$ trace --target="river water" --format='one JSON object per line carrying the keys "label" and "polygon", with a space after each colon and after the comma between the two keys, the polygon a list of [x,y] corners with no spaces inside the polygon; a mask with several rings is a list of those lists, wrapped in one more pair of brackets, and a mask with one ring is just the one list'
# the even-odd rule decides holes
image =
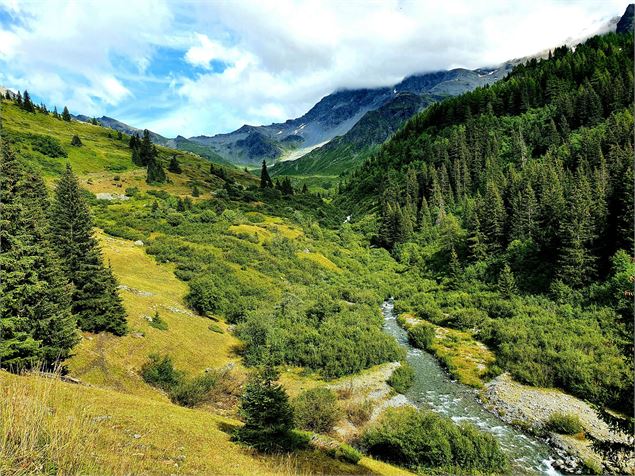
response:
{"label": "river water", "polygon": [[405,395],[409,401],[420,408],[427,408],[449,417],[457,423],[470,422],[482,430],[492,433],[498,440],[503,450],[510,458],[513,474],[540,474],[559,475],[560,473],[552,467],[553,453],[545,443],[530,437],[502,421],[483,407],[480,403],[474,389],[454,381],[431,354],[413,347],[409,344],[406,331],[397,324],[392,301],[385,301],[382,307],[384,318],[384,331],[395,337],[399,344],[407,350],[407,360],[415,370],[415,380],[413,385]]}

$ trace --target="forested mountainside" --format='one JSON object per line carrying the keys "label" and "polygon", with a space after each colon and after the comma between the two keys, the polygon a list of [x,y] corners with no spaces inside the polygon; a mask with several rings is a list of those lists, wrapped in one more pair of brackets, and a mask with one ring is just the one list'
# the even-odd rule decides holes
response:
{"label": "forested mountainside", "polygon": [[[479,337],[496,351],[499,364],[521,380],[536,385],[559,386],[587,399],[632,409],[632,325],[633,303],[628,280],[633,242],[633,36],[625,34],[610,34],[592,38],[575,48],[559,47],[545,59],[517,66],[504,81],[433,105],[412,119],[365,164],[349,176],[337,202],[360,217],[366,208],[374,205],[379,220],[375,243],[389,248],[404,264],[447,281],[448,292],[410,298],[413,308],[433,322],[461,328],[477,328]],[[507,299],[493,304],[481,288],[496,285]]]}

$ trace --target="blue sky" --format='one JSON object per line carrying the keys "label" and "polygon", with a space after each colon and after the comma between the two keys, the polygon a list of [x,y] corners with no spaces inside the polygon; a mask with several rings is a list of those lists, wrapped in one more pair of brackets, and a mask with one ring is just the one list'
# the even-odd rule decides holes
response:
{"label": "blue sky", "polygon": [[627,3],[618,0],[532,1],[489,0],[485,3],[468,0],[422,1],[251,0],[178,2],[168,0],[54,1],[0,0],[0,85],[14,89],[28,89],[37,100],[60,109],[66,104],[73,113],[95,116],[108,115],[140,128],[146,127],[169,137],[230,132],[245,123],[257,125],[281,121],[302,115],[323,96],[341,88],[386,86],[397,82],[408,74],[457,67],[477,67],[494,65],[513,58],[530,55],[600,30],[610,19],[623,13]]}

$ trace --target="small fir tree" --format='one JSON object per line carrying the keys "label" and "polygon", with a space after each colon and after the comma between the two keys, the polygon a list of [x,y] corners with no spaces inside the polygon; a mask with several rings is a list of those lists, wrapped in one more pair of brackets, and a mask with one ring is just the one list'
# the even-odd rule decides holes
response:
{"label": "small fir tree", "polygon": [[278,375],[277,371],[271,365],[267,365],[255,372],[250,379],[240,400],[240,412],[246,424],[236,432],[236,439],[264,451],[274,451],[286,448],[290,433],[293,428],[294,422],[293,411],[284,388],[276,382]]}
{"label": "small fir tree", "polygon": [[24,91],[24,92],[22,108],[27,112],[35,113],[35,107],[33,103],[27,90]]}
{"label": "small fir tree", "polygon": [[502,269],[499,275],[498,282],[498,287],[499,291],[503,296],[507,298],[511,298],[517,292],[516,281],[513,273],[508,264],[505,264]]}
{"label": "small fir tree", "polygon": [[71,145],[76,147],[80,147],[83,145],[81,140],[78,135],[73,135],[71,142]]}
{"label": "small fir tree", "polygon": [[261,169],[260,182],[260,188],[262,189],[269,188],[273,188],[273,183],[267,169],[266,161],[264,160],[263,160]]}
{"label": "small fir tree", "polygon": [[179,174],[183,173],[179,163],[177,158],[176,155],[173,155],[168,166],[168,171],[174,173]]}

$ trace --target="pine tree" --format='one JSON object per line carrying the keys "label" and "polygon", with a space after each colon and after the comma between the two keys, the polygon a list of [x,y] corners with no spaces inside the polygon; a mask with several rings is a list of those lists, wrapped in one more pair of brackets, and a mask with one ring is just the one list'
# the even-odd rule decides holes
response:
{"label": "pine tree", "polygon": [[119,140],[123,140],[123,135],[121,131],[117,131],[117,139]]}
{"label": "pine tree", "polygon": [[564,216],[560,229],[562,247],[560,251],[558,277],[566,284],[573,287],[581,287],[590,282],[594,275],[595,269],[595,257],[591,254],[590,246],[594,238],[594,226],[592,212],[592,202],[591,187],[584,173],[578,171],[575,177],[570,177],[571,184]]}
{"label": "pine tree", "polygon": [[308,194],[308,188],[306,183],[304,183],[302,188],[301,193],[304,195]]}
{"label": "pine tree", "polygon": [[20,107],[22,107],[23,103],[21,92],[18,90],[16,98],[16,104]]}
{"label": "pine tree", "polygon": [[63,120],[67,122],[70,122],[71,120],[71,116],[69,111],[67,107],[65,106],[63,110],[62,117]]}
{"label": "pine tree", "polygon": [[71,349],[78,341],[76,322],[72,314],[68,297],[70,288],[50,241],[50,235],[44,209],[47,199],[45,186],[40,177],[27,172],[14,156],[7,145],[3,144],[0,160],[0,367],[18,370],[43,363],[48,369],[68,357]]}
{"label": "pine tree", "polygon": [[81,140],[78,135],[73,135],[71,142],[71,145],[76,147],[80,147],[83,145]]}
{"label": "pine tree", "polygon": [[418,213],[417,218],[417,229],[423,232],[427,231],[432,225],[431,216],[429,208],[428,203],[425,197],[423,197],[421,203]]}
{"label": "pine tree", "polygon": [[93,332],[107,331],[117,335],[124,335],[127,330],[125,309],[117,292],[117,282],[109,267],[104,266],[102,256],[96,240],[93,236],[93,225],[89,210],[82,195],[78,182],[69,164],[56,187],[56,198],[52,208],[51,218],[53,242],[63,262],[64,269],[75,289],[72,294],[72,311],[77,316],[80,329]]}
{"label": "pine tree", "polygon": [[171,159],[168,167],[168,171],[174,173],[179,174],[183,173],[179,163],[177,158],[174,154]]}
{"label": "pine tree", "polygon": [[266,162],[267,161],[263,160],[262,165],[260,179],[260,188],[262,189],[269,188],[273,188],[273,183],[268,172]]}
{"label": "pine tree", "polygon": [[521,239],[519,240],[532,239],[535,237],[537,229],[538,213],[538,203],[534,191],[530,184],[526,184],[512,199],[511,237],[511,239]]}
{"label": "pine tree", "polygon": [[449,276],[451,280],[452,287],[456,287],[460,281],[462,274],[462,269],[461,264],[458,258],[458,255],[454,246],[453,245],[450,251],[449,270]]}
{"label": "pine tree", "polygon": [[150,162],[158,156],[155,153],[155,149],[151,141],[149,130],[145,129],[143,133],[143,137],[139,145],[139,155],[140,165],[144,166],[148,166]]}
{"label": "pine tree", "polygon": [[200,195],[200,191],[197,185],[194,185],[192,188],[192,197],[199,197]]}
{"label": "pine tree", "polygon": [[54,106],[53,115],[54,118],[59,119],[61,118],[57,110],[57,108],[58,107]]}
{"label": "pine tree", "polygon": [[35,112],[35,108],[33,103],[27,90],[24,91],[23,99],[23,103],[22,107],[26,112],[30,112],[34,113]]}
{"label": "pine tree", "polygon": [[164,183],[167,181],[167,177],[163,168],[163,167],[158,159],[158,152],[155,147],[152,147],[152,151],[147,163],[147,172],[146,183]]}
{"label": "pine tree", "polygon": [[498,289],[502,296],[507,298],[511,298],[517,291],[516,283],[514,275],[510,268],[508,264],[505,264],[502,269],[499,275],[498,282]]}
{"label": "pine tree", "polygon": [[245,422],[244,426],[238,429],[235,435],[236,439],[246,443],[260,450],[267,451],[286,449],[289,434],[293,427],[294,422],[293,411],[283,386],[274,382],[279,377],[276,371],[270,364],[255,372],[250,379],[240,400],[240,412]]}
{"label": "pine tree", "polygon": [[482,203],[478,204],[479,218],[482,228],[481,228],[487,242],[488,246],[494,249],[500,248],[504,235],[503,236],[506,214],[503,201],[499,191],[498,187],[494,181],[491,180],[486,183],[486,188]]}

